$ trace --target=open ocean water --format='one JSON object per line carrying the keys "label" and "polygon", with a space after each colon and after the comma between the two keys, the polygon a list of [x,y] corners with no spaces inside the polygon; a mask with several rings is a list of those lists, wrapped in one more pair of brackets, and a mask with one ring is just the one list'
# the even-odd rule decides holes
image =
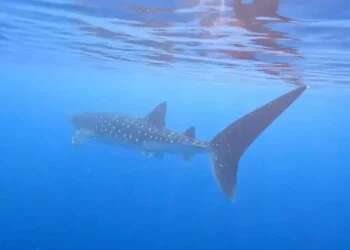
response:
{"label": "open ocean water", "polygon": [[[118,249],[183,250],[246,250],[250,249],[285,250],[350,250],[350,114],[350,6],[349,1],[250,0],[0,0],[0,250],[114,250]],[[235,196],[229,200],[221,191],[213,175],[211,155],[202,154],[185,161],[181,156],[168,154],[163,157],[150,157],[128,148],[89,141],[80,145],[72,145],[73,126],[71,116],[81,112],[116,112],[135,117],[144,117],[159,103],[167,101],[166,127],[181,132],[194,125],[198,138],[208,141],[233,121],[285,93],[304,85],[310,86],[280,117],[259,136],[242,156],[239,165]]]}

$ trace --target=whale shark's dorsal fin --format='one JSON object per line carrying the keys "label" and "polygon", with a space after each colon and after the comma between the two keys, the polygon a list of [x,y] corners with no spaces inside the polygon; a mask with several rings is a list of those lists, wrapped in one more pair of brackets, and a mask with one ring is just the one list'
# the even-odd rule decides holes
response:
{"label": "whale shark's dorsal fin", "polygon": [[153,109],[145,118],[146,120],[158,128],[164,128],[165,126],[165,119],[167,108],[167,104],[166,102],[162,102]]}
{"label": "whale shark's dorsal fin", "polygon": [[183,134],[188,137],[193,138],[195,138],[196,137],[195,132],[195,127],[192,126],[186,130],[185,131]]}

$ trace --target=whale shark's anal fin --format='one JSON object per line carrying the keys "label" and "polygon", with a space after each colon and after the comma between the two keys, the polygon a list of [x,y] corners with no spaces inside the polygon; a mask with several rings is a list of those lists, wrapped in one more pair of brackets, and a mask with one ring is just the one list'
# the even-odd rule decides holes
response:
{"label": "whale shark's anal fin", "polygon": [[152,158],[163,159],[164,155],[162,152],[146,151],[142,151],[143,155],[144,155],[149,158]]}
{"label": "whale shark's anal fin", "polygon": [[221,188],[227,197],[231,198],[234,196],[238,164],[241,157],[249,146],[267,127],[301,95],[306,88],[304,86],[293,90],[268,103],[252,112],[244,116],[231,124],[218,134],[214,138],[211,142],[211,147],[214,155],[213,158],[214,172]]}
{"label": "whale shark's anal fin", "polygon": [[153,109],[145,118],[148,122],[160,129],[165,127],[165,120],[167,108],[167,104],[166,102],[162,102]]}

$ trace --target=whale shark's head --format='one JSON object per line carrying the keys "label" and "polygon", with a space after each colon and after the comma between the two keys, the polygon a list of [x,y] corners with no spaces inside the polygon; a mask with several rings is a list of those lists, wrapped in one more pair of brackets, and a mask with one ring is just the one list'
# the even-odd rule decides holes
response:
{"label": "whale shark's head", "polygon": [[81,113],[70,116],[70,120],[73,126],[75,131],[73,136],[72,137],[72,144],[77,145],[81,144],[84,141],[89,138],[94,137],[97,126],[99,120],[99,116],[97,114],[89,113]]}
{"label": "whale shark's head", "polygon": [[87,129],[93,131],[96,127],[97,122],[98,124],[98,118],[96,114],[88,113],[81,113],[71,116],[71,120],[70,118],[72,124],[76,130],[83,129]]}

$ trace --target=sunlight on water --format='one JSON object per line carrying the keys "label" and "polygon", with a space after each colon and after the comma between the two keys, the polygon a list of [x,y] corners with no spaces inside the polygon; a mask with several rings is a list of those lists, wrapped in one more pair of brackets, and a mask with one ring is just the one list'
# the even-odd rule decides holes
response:
{"label": "sunlight on water", "polygon": [[263,72],[266,76],[275,79],[280,79],[293,84],[304,84],[302,60],[304,56],[299,48],[302,39],[294,32],[308,24],[301,20],[295,20],[287,15],[278,13],[284,6],[277,0],[249,1],[232,0],[172,1],[160,2],[146,1],[140,2],[131,0],[118,2],[118,4],[110,0],[74,0],[68,1],[17,0],[2,2],[0,11],[2,52],[8,54],[16,47],[48,50],[52,53],[64,52],[83,56],[111,67],[118,61],[140,62],[158,66],[168,66],[176,64],[213,64],[238,74],[249,74],[255,70]]}
{"label": "sunlight on water", "polygon": [[[325,84],[330,81],[347,84],[341,78],[348,75],[347,68],[350,54],[347,50],[342,50],[349,42],[349,38],[341,36],[349,31],[349,20],[332,18],[329,20],[322,17],[311,19],[291,11],[295,7],[300,8],[300,4],[275,0],[245,1],[237,0],[186,0],[157,2],[148,0],[141,2],[132,0],[118,1],[118,5],[113,0],[49,0],[5,0],[0,3],[0,17],[1,31],[0,35],[1,51],[9,55],[16,47],[48,50],[52,53],[64,52],[86,57],[103,65],[111,67],[119,61],[136,62],[158,66],[168,66],[176,64],[213,64],[237,74],[250,74],[256,70],[262,72],[268,77],[296,84],[304,84],[306,79],[310,85]],[[312,8],[312,2],[304,8]],[[338,44],[338,50],[331,49]]]}

